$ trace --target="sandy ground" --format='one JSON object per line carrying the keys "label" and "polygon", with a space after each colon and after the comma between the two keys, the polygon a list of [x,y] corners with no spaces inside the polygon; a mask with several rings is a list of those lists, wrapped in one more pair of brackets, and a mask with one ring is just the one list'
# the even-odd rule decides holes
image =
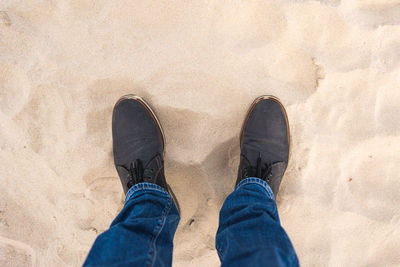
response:
{"label": "sandy ground", "polygon": [[280,191],[278,206],[282,222],[293,242],[303,266],[400,266],[400,0],[252,1],[164,1],[76,0],[66,1],[36,0],[28,1],[0,0],[0,266],[80,266],[97,235],[106,229],[123,205],[122,189],[113,165],[110,121],[113,104],[124,93],[140,94],[154,107],[160,118],[167,136],[166,175],[181,204],[182,218],[175,237],[174,266],[219,266],[214,244],[220,206],[234,185],[239,153],[238,136],[243,117],[252,100],[263,93],[277,95],[287,107],[292,135],[291,160]]}

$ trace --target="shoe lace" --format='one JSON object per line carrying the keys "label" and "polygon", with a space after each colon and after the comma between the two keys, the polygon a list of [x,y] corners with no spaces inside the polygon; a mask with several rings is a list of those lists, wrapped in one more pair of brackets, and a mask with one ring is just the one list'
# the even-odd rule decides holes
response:
{"label": "shoe lace", "polygon": [[260,152],[259,155],[257,159],[257,162],[255,167],[250,165],[250,164],[244,168],[243,172],[243,176],[246,177],[256,177],[266,181],[266,182],[270,182],[270,180],[272,176],[272,165],[276,163],[277,162],[271,163],[266,163],[262,164],[262,156]]}
{"label": "shoe lace", "polygon": [[[136,159],[135,161],[131,162],[128,169],[122,166],[119,167],[121,167],[126,170],[126,171],[128,175],[127,180],[127,184],[128,188],[129,188],[136,184],[141,182],[145,182],[150,179],[150,180],[153,178],[149,177],[144,177],[144,174],[145,170],[141,161],[142,160]],[[151,173],[155,170],[151,169],[147,169],[147,174],[149,174],[149,170]]]}

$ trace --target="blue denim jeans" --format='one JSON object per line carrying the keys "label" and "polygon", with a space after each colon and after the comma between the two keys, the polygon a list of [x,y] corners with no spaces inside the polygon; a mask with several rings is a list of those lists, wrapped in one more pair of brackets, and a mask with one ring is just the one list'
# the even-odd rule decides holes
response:
{"label": "blue denim jeans", "polygon": [[[84,266],[172,266],[173,238],[180,219],[178,210],[175,205],[173,200],[166,190],[156,185],[147,183],[140,183],[131,188],[127,193],[124,208],[112,223],[109,229],[98,236],[86,259]],[[280,224],[277,209],[272,191],[266,182],[257,178],[246,178],[239,183],[233,193],[228,196],[220,212],[220,223],[216,237],[216,247],[223,266],[299,266],[297,257],[289,238]]]}

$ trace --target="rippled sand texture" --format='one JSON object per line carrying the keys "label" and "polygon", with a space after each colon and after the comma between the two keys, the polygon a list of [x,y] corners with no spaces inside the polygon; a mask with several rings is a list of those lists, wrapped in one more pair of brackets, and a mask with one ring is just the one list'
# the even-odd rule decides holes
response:
{"label": "rippled sand texture", "polygon": [[0,266],[79,266],[83,261],[95,237],[106,229],[123,205],[122,189],[112,162],[111,115],[113,104],[124,93],[140,94],[154,107],[160,118],[167,136],[166,170],[168,179],[180,202],[183,216],[175,238],[174,266],[219,266],[214,244],[220,206],[234,185],[239,153],[238,137],[243,117],[252,100],[263,93],[277,95],[287,107],[292,135],[291,160],[281,188],[278,203],[282,223],[291,237],[303,266],[399,266],[400,255],[400,0],[246,1],[123,1],[116,0],[27,1],[1,0],[0,8]]}

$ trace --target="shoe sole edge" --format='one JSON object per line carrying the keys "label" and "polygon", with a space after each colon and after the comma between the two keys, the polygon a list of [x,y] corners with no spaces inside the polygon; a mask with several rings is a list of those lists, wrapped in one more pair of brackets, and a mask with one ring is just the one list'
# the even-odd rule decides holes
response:
{"label": "shoe sole edge", "polygon": [[[114,106],[113,111],[113,115],[114,113],[115,108],[121,101],[129,99],[135,100],[141,103],[149,112],[156,123],[160,132],[162,138],[163,146],[163,158],[165,155],[165,143],[166,143],[165,139],[165,135],[163,129],[159,120],[155,112],[154,111],[146,101],[141,97],[137,95],[133,94],[128,94],[119,98]],[[167,182],[167,191],[168,191],[178,210],[178,211],[180,215],[180,206],[178,201],[172,189]]]}

